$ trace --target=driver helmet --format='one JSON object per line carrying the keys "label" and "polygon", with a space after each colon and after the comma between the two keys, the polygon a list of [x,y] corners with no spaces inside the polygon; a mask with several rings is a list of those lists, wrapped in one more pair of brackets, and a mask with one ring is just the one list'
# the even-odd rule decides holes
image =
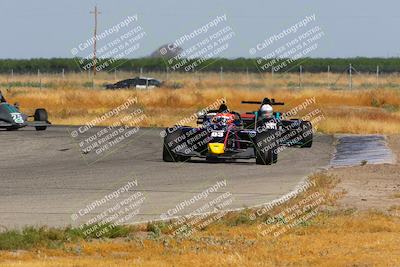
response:
{"label": "driver helmet", "polygon": [[219,113],[215,115],[212,121],[221,125],[225,125],[230,124],[234,122],[234,115],[229,113]]}
{"label": "driver helmet", "polygon": [[261,106],[260,111],[260,117],[263,119],[269,119],[273,118],[273,110],[272,106],[268,104],[265,104]]}
{"label": "driver helmet", "polygon": [[6,102],[6,101],[1,91],[0,92],[0,102]]}
{"label": "driver helmet", "polygon": [[225,102],[221,104],[218,110],[218,113],[228,113],[229,111],[229,110],[226,104],[225,103]]}

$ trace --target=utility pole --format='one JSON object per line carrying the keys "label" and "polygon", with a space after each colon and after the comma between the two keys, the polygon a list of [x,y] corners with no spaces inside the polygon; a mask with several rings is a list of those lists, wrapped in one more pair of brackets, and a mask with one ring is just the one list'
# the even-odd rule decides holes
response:
{"label": "utility pole", "polygon": [[379,69],[379,65],[377,65],[376,74],[376,82],[378,88],[379,86],[379,74],[380,70]]}
{"label": "utility pole", "polygon": [[330,85],[330,65],[328,65],[327,75],[328,85],[329,87]]}
{"label": "utility pole", "polygon": [[39,81],[40,85],[40,89],[42,89],[42,84],[40,72],[40,69],[37,70],[37,74]]}
{"label": "utility pole", "polygon": [[93,76],[97,75],[96,74],[96,63],[97,59],[96,56],[97,48],[96,50],[97,40],[97,15],[102,13],[98,11],[97,6],[96,4],[94,10],[95,11],[91,11],[90,14],[94,14],[94,22],[95,20],[94,27],[94,36],[93,53]]}
{"label": "utility pole", "polygon": [[352,83],[352,66],[350,63],[349,68],[349,87],[351,90],[353,86]]}
{"label": "utility pole", "polygon": [[302,65],[300,65],[299,70],[299,88],[302,88],[302,74],[303,70]]}

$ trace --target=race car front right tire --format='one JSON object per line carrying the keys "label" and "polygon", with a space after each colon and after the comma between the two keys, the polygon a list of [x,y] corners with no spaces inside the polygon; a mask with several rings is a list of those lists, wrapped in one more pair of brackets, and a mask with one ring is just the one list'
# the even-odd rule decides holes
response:
{"label": "race car front right tire", "polygon": [[300,147],[303,148],[311,148],[313,143],[313,127],[310,121],[302,121],[300,126],[302,130],[301,132],[302,144]]}
{"label": "race car front right tire", "polygon": [[276,163],[278,159],[278,154],[279,142],[278,138],[276,134],[278,130],[269,129],[264,131],[257,133],[254,138],[255,156],[257,165],[270,165]]}
{"label": "race car front right tire", "polygon": [[163,161],[168,162],[177,162],[186,161],[190,159],[191,158],[187,156],[177,155],[175,152],[178,147],[185,144],[185,137],[184,139],[185,134],[183,133],[181,129],[174,129],[170,132],[167,127],[166,131],[165,129],[165,134],[163,148]]}

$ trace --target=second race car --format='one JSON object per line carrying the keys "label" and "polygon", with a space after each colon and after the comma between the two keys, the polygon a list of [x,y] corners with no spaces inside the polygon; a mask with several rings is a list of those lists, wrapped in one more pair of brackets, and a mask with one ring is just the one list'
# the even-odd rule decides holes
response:
{"label": "second race car", "polygon": [[[52,124],[48,121],[48,114],[46,110],[42,108],[36,109],[34,114],[30,116],[25,114],[21,112],[17,104],[12,105],[8,103],[0,91],[0,128],[8,130],[17,130],[24,127],[34,127],[38,131],[46,130],[47,127]],[[33,118],[33,120],[28,120],[29,118]]]}

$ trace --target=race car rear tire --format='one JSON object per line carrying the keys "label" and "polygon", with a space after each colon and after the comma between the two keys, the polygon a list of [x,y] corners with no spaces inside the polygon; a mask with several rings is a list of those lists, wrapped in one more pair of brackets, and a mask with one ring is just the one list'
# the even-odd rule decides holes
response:
{"label": "race car rear tire", "polygon": [[302,148],[311,148],[313,143],[313,128],[311,122],[307,121],[302,121],[300,125],[300,126],[302,129],[300,138],[302,138],[302,144],[299,146]]}
{"label": "race car rear tire", "polygon": [[171,133],[170,134],[167,128],[165,131],[166,134],[164,138],[163,151],[163,161],[168,162],[177,162],[186,161],[190,159],[190,157],[179,155],[178,155],[173,151],[177,146],[182,144],[185,141],[177,142],[175,141],[179,139],[179,136],[183,135],[182,131],[180,129],[176,129]]}
{"label": "race car rear tire", "polygon": [[260,133],[257,133],[254,139],[255,149],[256,165],[270,165],[276,163],[278,159],[278,150],[279,144],[278,139],[276,135],[277,130],[268,129]]}
{"label": "race car rear tire", "polygon": [[[34,119],[36,121],[47,122],[48,120],[48,114],[46,110],[41,108],[35,110]],[[35,129],[38,131],[46,130],[47,126],[35,126]]]}

